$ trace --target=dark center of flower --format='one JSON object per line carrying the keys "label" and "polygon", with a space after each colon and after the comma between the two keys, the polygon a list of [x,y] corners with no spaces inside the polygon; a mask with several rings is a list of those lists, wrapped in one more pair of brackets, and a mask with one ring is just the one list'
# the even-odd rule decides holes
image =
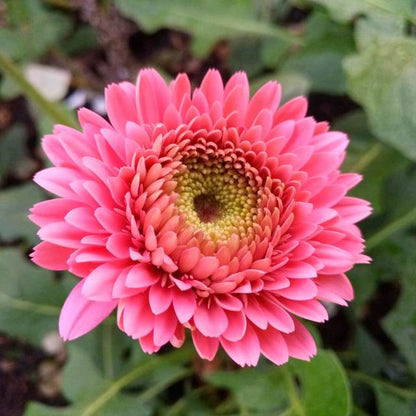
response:
{"label": "dark center of flower", "polygon": [[214,222],[220,219],[222,215],[221,210],[221,205],[217,199],[214,194],[203,194],[197,195],[194,199],[194,207],[200,220],[205,223]]}
{"label": "dark center of flower", "polygon": [[197,157],[187,159],[181,172],[177,178],[177,188],[178,198],[176,202],[180,212],[186,217],[187,224],[193,227],[195,232],[203,232],[204,236],[217,244],[226,243],[232,234],[244,235],[252,225],[257,212],[258,188],[253,185],[245,172],[227,161],[216,157],[202,159]]}

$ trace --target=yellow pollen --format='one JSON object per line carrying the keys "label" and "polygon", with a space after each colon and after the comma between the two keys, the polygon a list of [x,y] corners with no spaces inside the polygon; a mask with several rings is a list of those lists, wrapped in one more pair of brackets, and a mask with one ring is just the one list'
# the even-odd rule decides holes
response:
{"label": "yellow pollen", "polygon": [[216,244],[226,243],[232,234],[243,235],[250,230],[257,213],[257,202],[259,195],[259,189],[251,184],[250,178],[245,172],[242,166],[239,170],[220,159],[212,158],[205,160],[193,158],[185,161],[186,169],[177,176],[177,186],[175,191],[178,195],[176,202],[180,212],[185,215],[187,223],[193,227],[196,232],[201,231]]}

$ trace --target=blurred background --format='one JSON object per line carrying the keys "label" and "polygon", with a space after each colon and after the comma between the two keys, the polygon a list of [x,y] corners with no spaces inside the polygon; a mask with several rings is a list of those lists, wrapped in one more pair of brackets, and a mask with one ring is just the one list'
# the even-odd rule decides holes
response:
{"label": "blurred background", "polygon": [[[416,415],[416,27],[415,0],[11,0],[0,0],[0,416],[80,415],[281,415],[318,416],[357,415]],[[361,224],[373,264],[355,268],[350,274],[356,297],[349,308],[330,307],[330,321],[310,328],[321,350],[309,364],[293,360],[281,369],[262,360],[256,369],[237,369],[222,355],[212,363],[199,361],[190,348],[176,355],[167,350],[159,357],[145,356],[137,344],[118,331],[112,317],[86,337],[64,345],[56,331],[60,307],[75,281],[68,273],[55,273],[37,268],[26,257],[37,241],[36,227],[27,220],[28,208],[47,196],[31,182],[34,173],[48,164],[40,149],[40,138],[51,131],[54,123],[76,125],[75,110],[84,105],[105,116],[103,90],[108,83],[135,79],[140,68],[154,66],[167,80],[185,71],[196,86],[209,68],[218,67],[225,81],[237,70],[247,71],[253,91],[270,79],[277,79],[283,87],[283,102],[300,94],[309,97],[309,115],[349,134],[351,142],[343,170],[363,173],[365,179],[352,193],[371,201],[375,213]]]}

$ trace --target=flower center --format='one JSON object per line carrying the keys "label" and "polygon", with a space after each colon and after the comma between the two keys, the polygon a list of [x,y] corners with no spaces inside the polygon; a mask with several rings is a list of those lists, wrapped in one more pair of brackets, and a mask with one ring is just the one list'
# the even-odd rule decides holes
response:
{"label": "flower center", "polygon": [[194,208],[200,220],[205,223],[214,222],[220,219],[222,215],[221,210],[221,205],[214,194],[202,194],[198,195],[194,198]]}
{"label": "flower center", "polygon": [[176,202],[180,212],[185,215],[187,224],[193,227],[195,232],[202,231],[205,237],[209,238],[215,243],[225,243],[233,233],[240,235],[245,234],[248,228],[252,226],[257,211],[256,207],[257,201],[257,189],[249,184],[249,178],[244,171],[238,169],[220,158],[204,159],[198,158],[189,158],[184,164],[185,170],[178,175],[176,191],[178,195]]}

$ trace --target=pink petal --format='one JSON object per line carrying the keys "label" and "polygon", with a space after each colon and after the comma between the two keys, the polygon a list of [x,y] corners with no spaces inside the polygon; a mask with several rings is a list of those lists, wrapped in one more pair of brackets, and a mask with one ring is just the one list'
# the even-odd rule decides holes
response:
{"label": "pink petal", "polygon": [[210,307],[207,306],[206,302],[204,302],[199,305],[195,311],[193,318],[195,325],[200,332],[204,335],[210,337],[217,337],[221,335],[226,329],[228,325],[227,317],[223,309],[213,302],[212,301]]}
{"label": "pink petal", "polygon": [[202,280],[210,276],[219,266],[219,262],[217,258],[213,256],[203,256],[198,262],[195,267],[194,266],[190,272],[197,280]]}
{"label": "pink petal", "polygon": [[288,312],[286,312],[281,306],[277,305],[277,301],[275,301],[264,298],[261,303],[261,305],[264,314],[269,324],[278,330],[285,333],[289,333],[294,330],[294,326],[293,319]]}
{"label": "pink petal", "polygon": [[81,245],[80,240],[84,237],[85,233],[64,222],[58,222],[49,224],[43,227],[39,230],[38,234],[41,239],[49,242],[54,244],[69,248],[77,248]]}
{"label": "pink petal", "polygon": [[31,209],[31,215],[29,215],[30,220],[40,227],[55,222],[62,222],[67,213],[76,208],[80,206],[80,202],[73,200],[66,199],[62,198],[56,198],[36,203]]}
{"label": "pink petal", "polygon": [[30,256],[33,262],[39,266],[51,270],[66,270],[68,267],[67,261],[74,250],[72,248],[68,248],[60,246],[47,242],[42,242],[36,246]]}
{"label": "pink petal", "polygon": [[59,320],[59,330],[61,337],[65,340],[73,340],[83,335],[93,329],[105,319],[113,311],[117,304],[117,301],[109,302],[102,302],[90,301],[81,294],[84,281],[80,281],[73,289],[68,296],[62,308]]}
{"label": "pink petal", "polygon": [[287,345],[284,338],[279,331],[271,327],[270,327],[263,331],[257,329],[257,335],[259,339],[260,344],[261,352],[264,356],[277,365],[281,365],[287,362],[289,358],[289,354]]}
{"label": "pink petal", "polygon": [[258,327],[262,329],[266,329],[268,324],[267,319],[262,308],[259,304],[257,300],[254,295],[250,295],[247,300],[247,304],[244,310],[244,312],[249,320],[255,324]]}
{"label": "pink petal", "polygon": [[246,365],[251,366],[256,366],[260,355],[260,345],[259,340],[254,330],[248,325],[244,337],[240,340],[236,342],[232,342],[225,339],[226,338],[221,338],[220,342],[224,349],[230,357],[238,364],[242,367]]}
{"label": "pink petal", "polygon": [[200,90],[205,95],[208,105],[211,106],[214,102],[218,101],[222,103],[223,97],[223,85],[221,76],[218,71],[214,69],[208,70],[201,83]]}
{"label": "pink petal", "polygon": [[318,292],[316,284],[316,279],[313,280],[309,279],[292,279],[290,282],[290,286],[279,290],[279,295],[289,299],[296,300],[305,300],[315,298]]}
{"label": "pink petal", "polygon": [[164,113],[169,104],[171,98],[171,94],[163,78],[153,69],[146,69],[141,71],[140,70],[136,85],[136,103],[139,114],[139,119],[145,123],[155,123],[162,122]]}
{"label": "pink petal", "polygon": [[194,314],[197,306],[196,300],[196,296],[193,290],[188,290],[184,291],[180,290],[175,290],[173,296],[173,304],[175,311],[176,315],[178,318],[179,322],[184,323],[189,321]]}
{"label": "pink petal", "polygon": [[125,259],[130,258],[130,249],[132,245],[131,235],[124,233],[112,233],[108,239],[106,245],[107,250],[116,257],[121,259]]}
{"label": "pink petal", "polygon": [[40,171],[36,173],[33,180],[39,185],[48,191],[61,197],[70,199],[74,199],[74,193],[69,186],[69,183],[81,179],[85,179],[85,176],[78,171],[74,169],[70,168],[58,167],[52,167]]}
{"label": "pink petal", "polygon": [[145,353],[151,354],[158,351],[160,348],[160,346],[156,346],[153,341],[153,336],[151,333],[147,335],[139,338],[139,342],[142,349]]}
{"label": "pink petal", "polygon": [[152,311],[155,315],[159,315],[167,310],[171,304],[173,299],[173,289],[162,286],[156,284],[150,287],[149,294],[149,301],[150,307]]}
{"label": "pink petal", "polygon": [[240,312],[227,311],[227,315],[228,325],[227,330],[223,332],[222,337],[229,341],[235,342],[241,340],[245,333],[247,326],[247,321],[244,313]]}
{"label": "pink petal", "polygon": [[119,314],[119,325],[123,331],[124,331],[134,339],[138,339],[147,335],[153,330],[154,326],[155,315],[151,311],[147,303],[147,293],[143,293],[125,299],[119,302],[122,313]]}
{"label": "pink petal", "polygon": [[317,351],[315,343],[311,335],[303,325],[298,321],[294,319],[295,325],[295,330],[290,334],[282,334],[283,337],[287,345],[287,348],[289,352],[289,356],[303,360],[309,361],[311,357],[315,355]]}
{"label": "pink petal", "polygon": [[298,120],[305,117],[308,103],[305,97],[296,97],[283,105],[276,113],[274,119],[274,124],[277,124],[287,120]]}
{"label": "pink petal", "polygon": [[269,109],[272,113],[276,110],[279,104],[281,96],[281,89],[280,85],[273,81],[267,83],[258,90],[250,101],[247,112],[246,121],[247,126],[251,126],[253,122],[262,109]]}
{"label": "pink petal", "polygon": [[105,96],[107,112],[110,120],[112,124],[116,129],[124,134],[127,122],[137,120],[137,112],[134,95],[135,93],[135,88],[133,84],[124,81],[122,84],[112,84],[107,87],[105,91]]}
{"label": "pink petal", "polygon": [[323,305],[316,300],[311,300],[295,301],[283,298],[279,298],[279,303],[286,309],[290,312],[303,318],[311,320],[315,322],[323,322],[328,319],[328,314],[326,310]]}
{"label": "pink petal", "polygon": [[112,262],[108,262],[100,265],[96,268],[85,278],[82,290],[82,295],[91,300],[98,301],[109,301],[113,300],[113,286],[119,275],[127,264],[117,261]]}
{"label": "pink petal", "polygon": [[318,290],[318,295],[321,299],[331,301],[337,303],[345,304],[346,303],[341,301],[344,300],[351,301],[354,297],[353,289],[351,284],[349,280],[345,274],[341,274],[337,275],[321,275],[315,280]]}
{"label": "pink petal", "polygon": [[134,288],[145,288],[154,284],[159,281],[160,277],[160,273],[158,271],[154,266],[147,264],[143,264],[139,263],[134,266],[129,272],[127,277],[126,282],[127,287]]}
{"label": "pink petal", "polygon": [[196,247],[191,247],[182,251],[182,252],[179,259],[178,265],[179,269],[182,273],[186,273],[190,271],[198,263],[200,256],[200,252],[198,248]]}
{"label": "pink petal", "polygon": [[100,207],[95,210],[94,214],[96,218],[105,230],[111,233],[120,232],[125,227],[127,223],[126,218],[122,216],[118,213],[114,211],[104,207]]}
{"label": "pink petal", "polygon": [[197,330],[192,330],[192,337],[194,345],[200,357],[207,360],[212,361],[215,356],[218,349],[219,343],[218,338],[206,337]]}
{"label": "pink petal", "polygon": [[175,315],[171,309],[168,309],[167,311],[161,314],[155,316],[154,324],[153,339],[155,346],[161,346],[167,343],[171,339],[175,332],[177,324],[177,321]]}
{"label": "pink petal", "polygon": [[240,299],[239,300],[236,296],[229,294],[219,294],[215,296],[215,300],[218,305],[222,308],[231,311],[239,311],[243,308],[243,304]]}
{"label": "pink petal", "polygon": [[315,251],[314,256],[318,258],[325,266],[321,271],[320,269],[320,274],[333,274],[342,273],[348,270],[352,267],[354,263],[354,259],[352,255],[348,252],[337,247],[332,245],[322,244],[317,243],[313,246],[315,246]]}
{"label": "pink petal", "polygon": [[306,262],[298,261],[294,261],[288,263],[279,270],[279,272],[288,278],[299,279],[309,278],[313,278],[317,276],[316,270],[313,266]]}
{"label": "pink petal", "polygon": [[189,99],[191,91],[191,87],[189,79],[187,75],[183,73],[177,76],[175,80],[171,84],[172,98],[172,102],[175,107],[179,109],[185,97]]}
{"label": "pink petal", "polygon": [[77,228],[84,231],[92,233],[96,233],[102,230],[101,226],[97,221],[94,216],[94,210],[89,207],[77,207],[68,212],[68,213],[65,217],[65,221]]}

